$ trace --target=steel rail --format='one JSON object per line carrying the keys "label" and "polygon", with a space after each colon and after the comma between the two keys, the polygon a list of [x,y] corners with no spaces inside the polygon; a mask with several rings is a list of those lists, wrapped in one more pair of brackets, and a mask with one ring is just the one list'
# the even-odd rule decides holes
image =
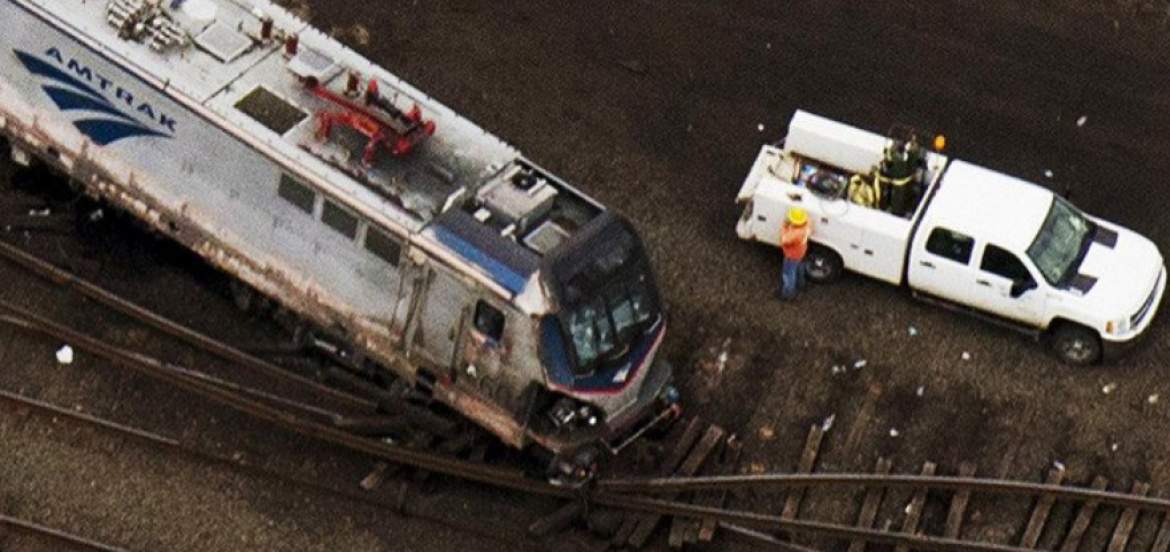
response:
{"label": "steel rail", "polygon": [[102,552],[127,552],[126,549],[105,544],[32,522],[0,513],[0,525],[6,525],[20,531],[30,534],[49,537],[72,545]]}
{"label": "steel rail", "polygon": [[122,298],[80,277],[30,254],[0,239],[0,256],[58,286],[73,290],[98,303],[119,312],[166,334],[211,353],[223,359],[254,369],[267,375],[290,380],[320,392],[349,405],[374,410],[378,407],[376,402],[342,391],[289,371],[157,314]]}
{"label": "steel rail", "polygon": [[60,325],[16,305],[0,300],[0,310],[9,311],[12,315],[0,315],[1,322],[53,337],[119,365],[171,384],[294,432],[397,463],[433,472],[532,494],[568,498],[577,496],[576,490],[533,480],[517,470],[496,467],[387,444],[374,440],[360,437],[318,422],[301,418],[291,413],[240,396],[230,390],[166,369],[163,362],[145,355],[123,349]]}
{"label": "steel rail", "polygon": [[397,504],[364,491],[360,492],[329,486],[315,479],[309,479],[271,470],[189,445],[177,440],[147,431],[15,393],[0,388],[0,399],[21,407],[32,409],[54,416],[58,416],[116,434],[134,438],[153,446],[189,455],[207,463],[225,466],[233,470],[270,479],[278,482],[295,485],[309,490],[400,513],[404,516],[471,533],[502,542],[524,545],[521,535],[507,535],[503,530],[498,534],[472,526],[463,526],[437,515],[424,514],[417,511],[412,512],[404,504]]}
{"label": "steel rail", "polygon": [[751,512],[693,505],[688,503],[613,492],[598,488],[572,489],[534,480],[515,470],[491,466],[382,443],[378,441],[359,437],[317,422],[303,419],[294,415],[242,397],[229,390],[165,369],[160,361],[141,354],[119,348],[67,328],[1,300],[0,309],[14,314],[0,314],[0,321],[71,343],[76,347],[116,364],[169,383],[296,433],[389,461],[444,475],[529,494],[582,500],[592,504],[627,510],[699,519],[710,518],[722,523],[847,539],[862,539],[874,543],[905,544],[915,548],[960,552],[1022,552],[1026,549],[1011,546],[884,531],[815,521],[787,520],[777,516]]}
{"label": "steel rail", "polygon": [[664,515],[686,517],[694,519],[711,518],[722,524],[820,535],[847,540],[858,539],[870,542],[895,545],[905,544],[914,549],[950,552],[1025,552],[1033,549],[993,543],[984,543],[924,535],[887,531],[825,522],[788,519],[775,515],[696,505],[641,496],[595,491],[589,497],[592,504]]}
{"label": "steel rail", "polygon": [[649,478],[605,479],[596,482],[596,489],[614,492],[649,494],[661,494],[688,491],[785,489],[799,487],[852,486],[892,487],[954,491],[967,490],[980,493],[1010,495],[1043,495],[1065,500],[1096,501],[1108,505],[1137,508],[1151,511],[1170,512],[1170,499],[1129,494],[1119,492],[1010,480],[961,477],[909,475],[883,475],[863,473],[811,473],[807,474],[774,474]]}

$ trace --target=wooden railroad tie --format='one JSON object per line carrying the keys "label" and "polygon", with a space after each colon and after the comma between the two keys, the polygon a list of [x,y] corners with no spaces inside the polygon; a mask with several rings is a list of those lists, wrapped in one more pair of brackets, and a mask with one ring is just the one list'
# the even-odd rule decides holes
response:
{"label": "wooden railroad tie", "polygon": [[[916,490],[906,510],[906,516],[902,528],[902,532],[909,535],[913,535],[917,533],[928,490],[925,486]],[[934,476],[937,467],[935,463],[927,461],[922,468],[921,475],[926,476]],[[909,552],[909,546],[904,543],[900,543],[895,548],[896,552]]]}
{"label": "wooden railroad tie", "polygon": [[[658,475],[665,477],[671,475],[681,464],[686,454],[698,439],[702,430],[701,420],[697,417],[690,419],[683,433],[669,454],[659,466]],[[613,544],[620,547],[626,544],[639,524],[644,514],[632,513],[627,513],[612,540]]]}
{"label": "wooden railroad tie", "polygon": [[[970,490],[961,490],[954,493],[949,509],[944,532],[944,537],[950,539],[956,539],[960,538],[961,528],[967,506],[969,502],[971,494]],[[959,467],[958,476],[962,478],[966,478],[973,477],[976,472],[976,468],[975,464],[968,462],[962,462]]]}
{"label": "wooden railroad tie", "polygon": [[[739,466],[739,458],[743,448],[742,443],[733,435],[726,441],[724,463],[720,471],[726,475],[736,474]],[[709,518],[702,520],[698,535],[698,541],[709,542],[713,539],[718,524],[714,519]],[[724,490],[716,493],[716,499],[711,505],[717,507],[722,507],[726,500],[728,492]]]}
{"label": "wooden railroad tie", "polygon": [[[797,469],[795,473],[807,474],[812,472],[825,432],[820,424],[814,424],[810,427]],[[795,519],[806,491],[806,487],[798,487],[791,490],[788,494],[780,517],[785,520]]]}
{"label": "wooden railroad tie", "polygon": [[[1099,505],[1099,501],[1091,500],[1083,503],[1080,507],[1076,517],[1061,547],[1061,552],[1076,552],[1096,510]],[[1096,476],[1091,484],[1091,488],[1098,491],[1105,490],[1108,484],[1108,480],[1101,476]]]}
{"label": "wooden railroad tie", "polygon": [[[1123,511],[1118,521],[1107,549],[1107,552],[1124,552],[1140,511],[1135,507],[1127,507]],[[1150,485],[1144,482],[1134,481],[1131,487],[1131,494],[1138,496],[1146,496],[1150,489]]]}
{"label": "wooden railroad tie", "polygon": [[[682,463],[673,474],[679,476],[691,476],[695,474],[706,459],[725,435],[724,430],[718,426],[710,425],[699,442],[693,448]],[[657,514],[648,514],[641,517],[637,526],[628,538],[628,544],[635,548],[642,548],[664,516]],[[663,500],[675,500],[680,493],[669,493],[663,496]]]}
{"label": "wooden railroad tie", "polygon": [[1170,512],[1167,512],[1163,517],[1156,537],[1154,543],[1150,548],[1150,552],[1166,552],[1170,547]]}
{"label": "wooden railroad tie", "polygon": [[[857,521],[857,527],[863,529],[872,529],[879,508],[885,491],[884,487],[878,485],[867,488],[864,500]],[[889,474],[892,468],[892,462],[886,458],[878,458],[874,471],[875,475],[884,475]],[[863,552],[866,544],[865,539],[854,539],[850,544],[848,552]]]}
{"label": "wooden railroad tie", "polygon": [[[1020,543],[1021,548],[1035,548],[1038,542],[1052,507],[1055,501],[1054,497],[1050,495],[1040,495],[1037,500]],[[1062,483],[1066,470],[1062,467],[1054,467],[1049,470],[1044,484],[1053,485],[1058,485]]]}

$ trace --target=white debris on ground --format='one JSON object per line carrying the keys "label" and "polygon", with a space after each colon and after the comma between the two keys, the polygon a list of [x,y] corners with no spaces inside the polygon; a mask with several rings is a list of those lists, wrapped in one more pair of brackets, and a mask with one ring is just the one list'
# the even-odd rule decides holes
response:
{"label": "white debris on ground", "polygon": [[1053,171],[1049,169],[1045,169],[1044,171],[1044,175],[1045,177],[1050,179],[1054,177],[1054,175]]}
{"label": "white debris on ground", "polygon": [[1155,393],[1150,395],[1149,395],[1147,399],[1147,403],[1153,405],[1158,403],[1160,397],[1159,394]]}
{"label": "white debris on ground", "polygon": [[1111,452],[1117,452],[1119,448],[1119,443],[1115,442],[1110,445],[1110,448]]}
{"label": "white debris on ground", "polygon": [[832,427],[836,417],[835,413],[829,416],[822,421],[821,428],[822,432],[828,432]]}
{"label": "white debris on ground", "polygon": [[1086,123],[1088,118],[1087,115],[1083,115],[1077,119],[1076,123],[1077,127],[1083,127]]}
{"label": "white debris on ground", "polygon": [[1066,467],[1063,463],[1058,460],[1054,460],[1053,463],[1053,467],[1060,471],[1065,471]]}
{"label": "white debris on ground", "polygon": [[972,357],[970,353],[966,351],[963,351],[961,355],[961,359],[965,361],[969,361]]}
{"label": "white debris on ground", "polygon": [[889,436],[893,438],[899,437],[900,433],[896,428],[891,428],[889,431]]}
{"label": "white debris on ground", "polygon": [[764,426],[759,429],[758,433],[761,440],[767,441],[772,439],[775,434],[774,429],[770,427]]}
{"label": "white debris on ground", "polygon": [[913,337],[918,335],[919,331],[918,330],[915,326],[912,325],[908,327],[908,332],[909,336]]}
{"label": "white debris on ground", "polygon": [[921,385],[916,388],[916,389],[915,393],[917,397],[923,397],[924,395],[925,389],[925,385]]}
{"label": "white debris on ground", "polygon": [[765,125],[762,123],[761,123],[757,125],[757,129],[759,132],[763,132],[765,129]]}
{"label": "white debris on ground", "polygon": [[1113,392],[1117,387],[1117,383],[1111,382],[1101,388],[1102,393],[1107,395]]}
{"label": "white debris on ground", "polygon": [[72,363],[74,359],[74,352],[71,346],[66,344],[57,350],[55,355],[58,363],[64,365],[68,365]]}
{"label": "white debris on ground", "polygon": [[846,371],[846,367],[842,365],[834,364],[831,368],[831,374],[835,376],[845,372]]}
{"label": "white debris on ground", "polygon": [[862,360],[857,360],[853,365],[854,370],[859,370],[867,365],[867,360],[865,359],[860,359]]}
{"label": "white debris on ground", "polygon": [[34,217],[48,217],[51,213],[51,208],[46,207],[42,209],[30,209],[27,216]]}

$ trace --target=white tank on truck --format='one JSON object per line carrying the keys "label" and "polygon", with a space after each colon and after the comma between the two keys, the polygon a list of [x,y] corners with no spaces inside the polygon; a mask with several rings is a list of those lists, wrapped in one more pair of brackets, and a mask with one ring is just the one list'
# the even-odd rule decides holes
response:
{"label": "white tank on truck", "polygon": [[848,270],[911,289],[914,296],[1046,339],[1061,360],[1080,365],[1093,363],[1131,345],[1150,326],[1166,287],[1165,261],[1154,243],[1136,232],[1085,213],[1041,186],[923,148],[915,135],[883,136],[799,110],[790,121],[787,137],[779,144],[763,146],[736,199],[744,207],[736,229],[740,238],[778,245],[781,223],[790,207],[806,209],[813,226],[806,268],[810,280],[829,283]]}

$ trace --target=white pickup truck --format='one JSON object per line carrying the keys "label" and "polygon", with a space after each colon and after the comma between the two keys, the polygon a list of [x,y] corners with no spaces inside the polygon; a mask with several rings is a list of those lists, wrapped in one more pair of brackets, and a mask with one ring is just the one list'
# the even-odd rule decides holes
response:
{"label": "white pickup truck", "polygon": [[846,269],[908,288],[918,297],[979,315],[1048,340],[1057,356],[1072,364],[1090,364],[1134,341],[1150,325],[1166,288],[1166,270],[1159,249],[1150,240],[1130,230],[1083,213],[1062,198],[1037,185],[931,151],[911,149],[909,178],[904,170],[892,179],[884,173],[891,167],[888,152],[907,151],[902,142],[798,110],[781,146],[764,145],[736,199],[744,208],[736,229],[740,238],[778,245],[781,225],[790,206],[804,207],[813,226],[806,266],[810,281],[834,281]]}

